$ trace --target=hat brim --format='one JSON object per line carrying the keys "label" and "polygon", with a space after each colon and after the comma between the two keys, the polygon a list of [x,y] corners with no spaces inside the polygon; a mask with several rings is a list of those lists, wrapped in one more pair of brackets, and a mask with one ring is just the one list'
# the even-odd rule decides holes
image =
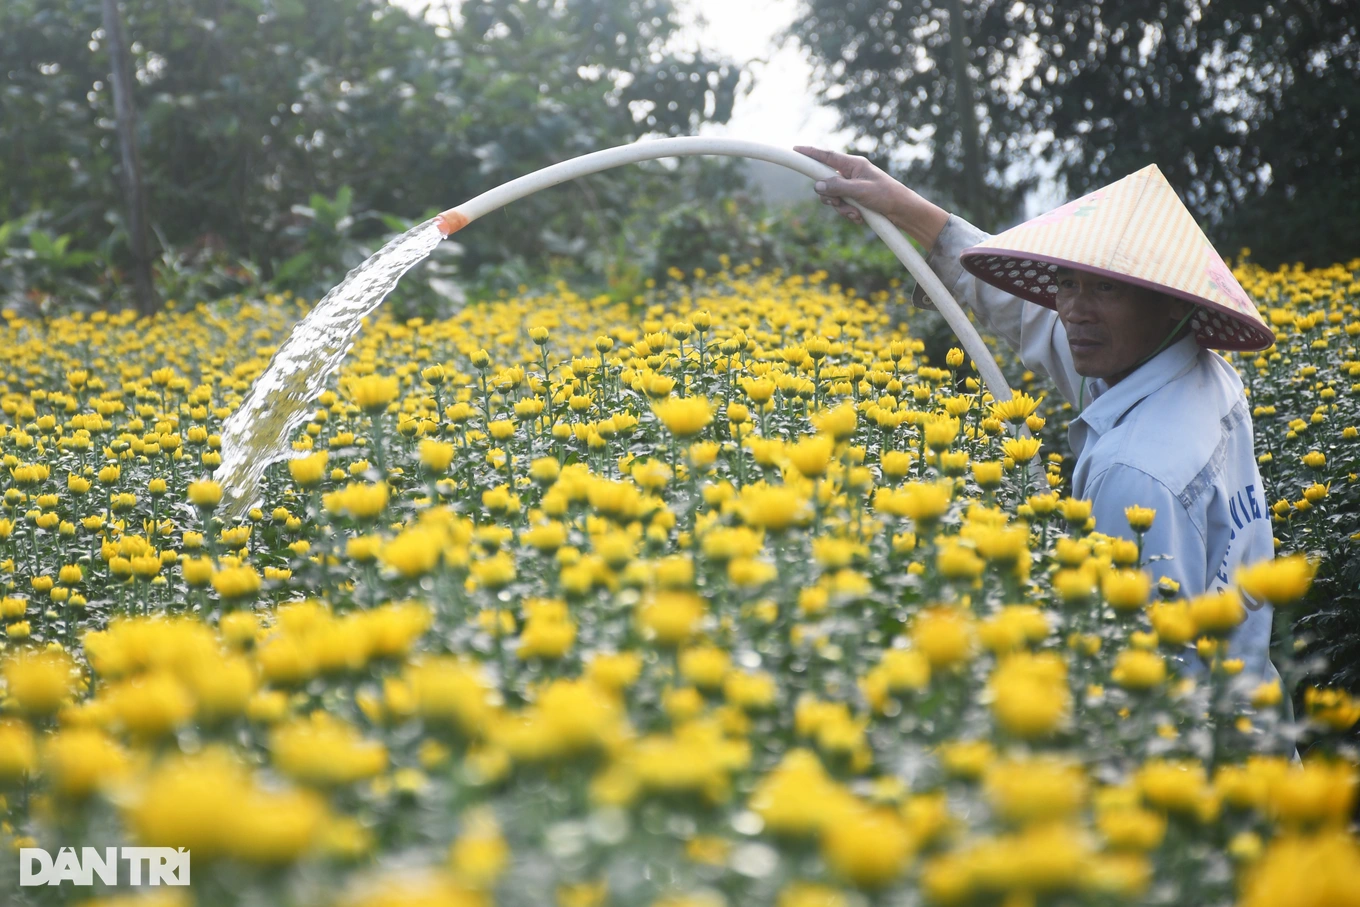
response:
{"label": "hat brim", "polygon": [[1190,323],[1198,343],[1207,348],[1238,351],[1258,351],[1267,349],[1276,343],[1273,332],[1265,325],[1246,318],[1224,305],[1179,289],[1079,262],[1050,256],[1017,255],[1013,250],[977,245],[963,251],[960,256],[961,265],[976,277],[1011,294],[1053,310],[1057,291],[1056,272],[1062,267],[1106,277],[1113,280],[1141,287],[1190,302],[1199,307]]}

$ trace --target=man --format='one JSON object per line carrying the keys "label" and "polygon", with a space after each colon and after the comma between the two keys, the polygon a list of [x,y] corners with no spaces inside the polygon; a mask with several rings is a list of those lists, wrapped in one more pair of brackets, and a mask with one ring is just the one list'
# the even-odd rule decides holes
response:
{"label": "man", "polygon": [[[1153,576],[1166,575],[1179,583],[1181,596],[1192,597],[1228,587],[1238,566],[1274,556],[1270,514],[1255,458],[1250,410],[1239,377],[1224,358],[1206,347],[1258,351],[1274,344],[1273,333],[1154,165],[994,237],[922,198],[864,159],[802,146],[799,151],[834,168],[840,176],[815,183],[823,201],[857,224],[864,220],[847,199],[883,214],[929,251],[928,263],[958,300],[1015,349],[1026,367],[1049,376],[1078,412],[1067,431],[1075,457],[1072,496],[1091,500],[1097,531],[1132,538],[1124,509],[1135,504],[1157,511],[1143,546]],[[1231,639],[1229,652],[1245,661],[1244,671],[1266,679],[1278,676],[1269,659],[1271,608],[1243,597],[1248,614]],[[913,302],[925,304],[919,288]]]}

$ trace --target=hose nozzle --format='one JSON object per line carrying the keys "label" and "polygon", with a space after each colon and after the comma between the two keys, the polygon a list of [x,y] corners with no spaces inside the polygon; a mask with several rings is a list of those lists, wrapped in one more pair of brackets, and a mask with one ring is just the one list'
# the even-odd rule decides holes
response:
{"label": "hose nozzle", "polygon": [[458,231],[469,223],[469,218],[456,208],[451,208],[437,215],[435,222],[441,233],[446,237]]}

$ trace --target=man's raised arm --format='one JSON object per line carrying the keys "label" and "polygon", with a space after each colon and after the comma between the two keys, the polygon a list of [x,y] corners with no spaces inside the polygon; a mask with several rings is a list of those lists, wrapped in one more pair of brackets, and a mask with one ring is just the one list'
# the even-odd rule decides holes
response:
{"label": "man's raised arm", "polygon": [[[805,146],[795,146],[795,150],[835,169],[839,176],[817,181],[813,187],[823,202],[851,221],[862,225],[863,217],[847,200],[881,213],[928,252],[927,262],[960,303],[975,312],[985,327],[1006,340],[1019,355],[1026,367],[1051,377],[1065,398],[1076,403],[1081,377],[1075,372],[1065,331],[1055,311],[1033,305],[974,278],[962,268],[958,254],[990,236],[984,232],[919,195],[863,157]],[[912,300],[919,307],[931,307],[919,286]]]}

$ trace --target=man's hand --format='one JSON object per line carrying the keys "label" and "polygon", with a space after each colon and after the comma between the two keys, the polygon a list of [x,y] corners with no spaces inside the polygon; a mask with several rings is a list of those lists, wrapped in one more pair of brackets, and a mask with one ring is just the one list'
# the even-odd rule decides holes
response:
{"label": "man's hand", "polygon": [[861,224],[865,221],[860,212],[846,200],[852,200],[865,208],[882,214],[929,250],[950,216],[948,212],[929,202],[879,168],[863,156],[854,156],[808,146],[795,146],[794,150],[833,168],[840,175],[815,182],[814,189],[823,202],[854,223]]}
{"label": "man's hand", "polygon": [[862,224],[863,219],[859,211],[845,200],[852,200],[867,208],[888,216],[893,209],[901,204],[900,192],[906,188],[865,158],[806,146],[795,146],[794,150],[833,168],[841,175],[818,181],[813,186],[823,203],[829,205],[840,214],[855,223]]}

